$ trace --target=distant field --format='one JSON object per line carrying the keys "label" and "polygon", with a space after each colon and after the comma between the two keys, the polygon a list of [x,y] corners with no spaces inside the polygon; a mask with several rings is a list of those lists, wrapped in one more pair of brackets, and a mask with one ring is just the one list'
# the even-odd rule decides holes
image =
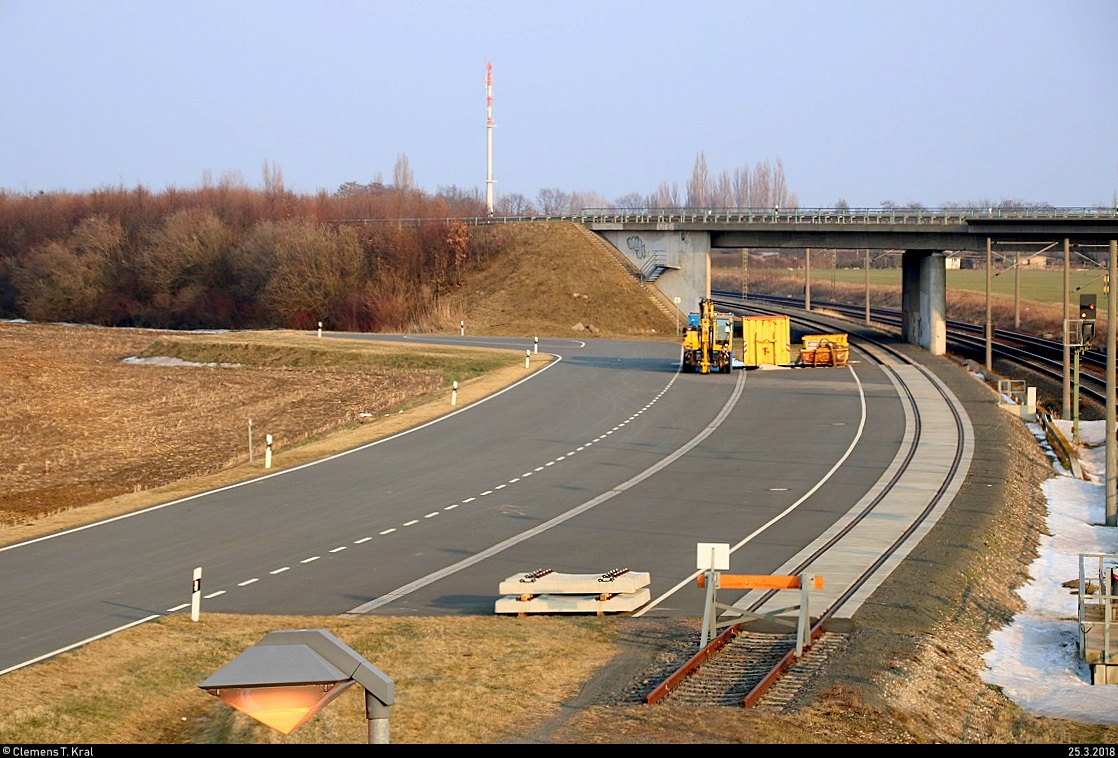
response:
{"label": "distant field", "polygon": [[[1007,270],[996,271],[990,283],[993,295],[1013,296],[1018,285],[1015,280],[1019,272],[1019,296],[1021,300],[1058,305],[1063,302],[1063,271],[1058,269],[1042,270],[1022,270],[1018,272]],[[1101,269],[1090,270],[1074,270],[1069,273],[1070,298],[1072,303],[1078,303],[1079,294],[1097,294],[1099,310],[1105,310],[1105,299]],[[811,278],[813,290],[826,287],[831,282],[860,285],[865,285],[866,275],[863,269],[817,267],[812,263]],[[948,290],[964,290],[986,293],[986,271],[968,270],[947,270]],[[869,279],[870,286],[901,286],[901,269],[871,269]],[[805,272],[801,269],[786,271],[788,276],[803,277]],[[771,276],[771,270],[757,270],[757,275]]]}

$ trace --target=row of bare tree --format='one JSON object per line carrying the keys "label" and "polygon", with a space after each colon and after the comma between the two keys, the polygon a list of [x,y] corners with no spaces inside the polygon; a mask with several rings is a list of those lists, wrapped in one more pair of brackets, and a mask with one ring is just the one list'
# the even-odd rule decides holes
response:
{"label": "row of bare tree", "polygon": [[757,162],[752,169],[747,166],[714,174],[708,167],[705,154],[701,152],[696,158],[691,177],[682,191],[677,182],[663,183],[651,194],[630,193],[611,201],[594,192],[565,192],[556,188],[541,189],[534,200],[516,192],[498,196],[494,204],[495,213],[504,216],[544,215],[576,215],[586,209],[614,209],[638,212],[653,209],[706,208],[798,208],[798,197],[788,189],[782,162],[779,157],[774,164],[766,160]]}
{"label": "row of bare tree", "polygon": [[[401,329],[430,321],[439,301],[476,262],[499,254],[507,242],[498,227],[468,225],[455,219],[484,217],[487,210],[479,192],[450,187],[431,195],[417,189],[406,155],[399,155],[390,185],[378,177],[368,184],[348,182],[332,193],[301,195],[286,190],[280,169],[265,163],[263,189],[251,189],[236,175],[225,175],[215,184],[207,175],[198,189],[107,188],[84,194],[64,192],[21,194],[0,191],[0,317],[163,328],[313,328],[320,320],[335,329],[370,331]],[[796,205],[796,196],[788,190],[780,160],[713,176],[700,153],[683,197],[677,185],[663,185],[646,198],[633,193],[611,203],[597,194],[541,189],[534,201],[513,193],[499,198],[497,215],[575,215],[587,208],[655,208]]]}
{"label": "row of bare tree", "polygon": [[[107,190],[80,196],[62,193],[21,196],[0,193],[0,317],[163,328],[312,328],[321,320],[336,329],[368,331],[399,329],[428,320],[439,297],[455,286],[471,263],[499,252],[502,242],[495,229],[468,226],[451,218],[482,215],[477,202],[456,206],[445,198],[390,188],[300,198],[284,191],[221,187],[151,194],[143,190]],[[422,223],[348,223],[347,219],[389,219],[402,217],[431,219]]]}

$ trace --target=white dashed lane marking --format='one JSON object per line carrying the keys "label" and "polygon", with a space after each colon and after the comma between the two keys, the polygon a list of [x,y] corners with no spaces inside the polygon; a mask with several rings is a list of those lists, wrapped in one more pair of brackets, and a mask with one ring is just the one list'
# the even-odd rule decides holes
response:
{"label": "white dashed lane marking", "polygon": [[[452,510],[503,489],[569,458],[620,430],[651,407],[665,395],[677,378],[673,377],[666,387],[650,402],[623,422],[571,451],[502,484],[496,485],[493,489],[484,491],[475,496],[462,499],[460,503],[455,503],[444,507],[443,512]],[[378,531],[377,536],[387,536],[397,531],[398,527],[391,527]],[[259,578],[251,578],[238,583],[237,587],[245,587],[259,582]],[[291,570],[289,565],[268,572],[271,576],[278,575]],[[308,565],[322,558],[316,555],[301,560],[300,565]],[[373,540],[373,537],[362,537],[351,544],[360,545]],[[402,527],[409,527],[420,523],[420,519],[413,519],[402,523]],[[225,594],[226,590],[222,589],[205,596],[207,599]],[[344,551],[348,546],[339,546],[330,550],[331,555]],[[422,519],[429,519],[441,514],[438,510],[425,515]]]}

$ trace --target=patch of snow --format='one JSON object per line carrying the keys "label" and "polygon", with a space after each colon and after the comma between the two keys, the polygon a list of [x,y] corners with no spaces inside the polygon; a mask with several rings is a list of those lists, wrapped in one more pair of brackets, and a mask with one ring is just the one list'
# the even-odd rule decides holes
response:
{"label": "patch of snow", "polygon": [[123,362],[128,363],[142,365],[151,365],[174,366],[182,367],[186,366],[195,367],[215,367],[236,368],[242,364],[219,363],[209,362],[207,363],[186,361],[178,358],[168,357],[160,357],[142,358],[135,356],[123,358]]}

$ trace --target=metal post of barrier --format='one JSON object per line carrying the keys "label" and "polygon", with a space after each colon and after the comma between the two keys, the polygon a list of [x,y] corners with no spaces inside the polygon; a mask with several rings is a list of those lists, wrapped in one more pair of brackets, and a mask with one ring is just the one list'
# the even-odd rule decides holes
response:
{"label": "metal post of barrier", "polygon": [[718,584],[718,572],[713,569],[707,569],[705,572],[706,596],[700,644],[700,649],[705,648],[708,643],[715,635],[715,628],[716,588]]}
{"label": "metal post of barrier", "polygon": [[807,637],[810,627],[810,611],[809,607],[810,589],[810,582],[805,582],[804,578],[801,574],[799,578],[800,590],[800,604],[797,633],[796,650],[796,657],[802,656],[804,648],[808,641]]}
{"label": "metal post of barrier", "polygon": [[696,557],[696,567],[701,573],[699,580],[706,585],[706,599],[700,649],[704,648],[714,637],[717,626],[716,597],[716,590],[720,584],[720,570],[729,570],[729,543],[705,543],[699,542],[697,546]]}
{"label": "metal post of barrier", "polygon": [[[796,657],[800,656],[811,641],[810,591],[823,589],[823,577],[816,575],[806,578],[801,575],[744,575],[722,574],[708,567],[697,576],[698,586],[707,590],[701,642],[701,646],[705,647],[714,638],[718,628],[741,623],[732,621],[718,622],[715,615],[719,608],[735,613],[739,617],[763,620],[796,629]],[[784,612],[756,613],[743,610],[736,606],[721,605],[716,602],[715,593],[717,589],[780,590],[800,589],[800,601],[797,623],[778,617],[777,613]]]}

